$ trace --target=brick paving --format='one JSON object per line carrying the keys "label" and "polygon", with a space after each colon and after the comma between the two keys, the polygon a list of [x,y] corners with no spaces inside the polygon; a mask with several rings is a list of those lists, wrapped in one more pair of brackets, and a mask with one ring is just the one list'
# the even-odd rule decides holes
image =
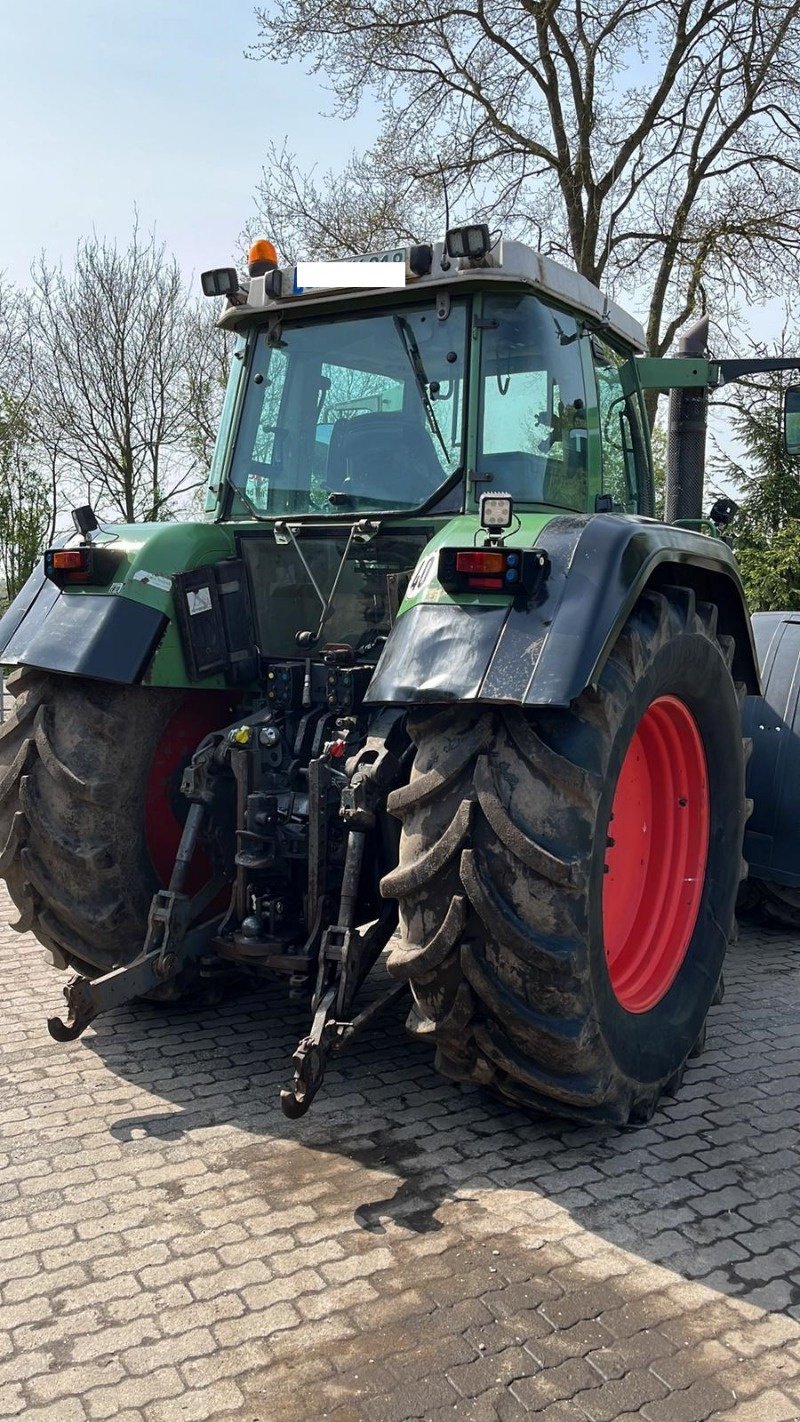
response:
{"label": "brick paving", "polygon": [[59,1048],[46,1034],[45,1017],[60,1007],[61,980],[33,939],[2,929],[0,955],[7,1008],[0,1038],[0,1415],[32,1422],[242,1420],[246,1422],[510,1422],[535,1416],[543,1422],[703,1422],[787,1422],[800,1417],[800,1097],[800,940],[748,930],[729,955],[726,1001],[712,1011],[708,1049],[648,1128],[633,1132],[581,1129],[527,1116],[431,1074],[428,1049],[404,1039],[398,1009],[331,1068],[324,1093],[304,1121],[289,1123],[280,1112],[276,1094],[306,1015],[279,997],[231,999],[215,1009],[124,1008],[101,1020],[77,1043]]}

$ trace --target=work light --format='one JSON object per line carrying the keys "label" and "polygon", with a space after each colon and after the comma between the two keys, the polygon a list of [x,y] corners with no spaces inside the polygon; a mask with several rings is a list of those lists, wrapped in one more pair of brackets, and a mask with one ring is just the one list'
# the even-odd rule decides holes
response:
{"label": "work light", "polygon": [[89,504],[72,508],[71,513],[72,520],[77,533],[86,541],[90,541],[91,534],[97,530],[99,526],[96,516],[91,506]]}
{"label": "work light", "polygon": [[449,230],[446,234],[445,242],[447,253],[451,258],[479,259],[487,255],[491,247],[491,242],[488,224],[476,224]]}
{"label": "work light", "polygon": [[507,494],[484,493],[480,498],[479,505],[481,527],[492,533],[498,533],[503,529],[509,527],[512,521],[513,513],[513,497]]}
{"label": "work light", "polygon": [[233,268],[207,270],[201,274],[201,283],[203,294],[208,297],[227,297],[232,300],[239,291],[239,279],[238,272]]}

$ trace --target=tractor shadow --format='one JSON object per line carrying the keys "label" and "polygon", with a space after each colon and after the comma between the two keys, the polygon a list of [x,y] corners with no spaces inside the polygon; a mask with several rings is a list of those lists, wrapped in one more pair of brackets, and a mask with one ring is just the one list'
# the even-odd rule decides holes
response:
{"label": "tractor shadow", "polygon": [[[403,1030],[405,999],[374,1022],[344,1055],[331,1061],[323,1088],[307,1117],[293,1123],[282,1115],[277,1092],[292,1076],[291,1053],[310,1025],[307,1007],[290,1003],[280,989],[231,997],[214,1007],[179,1009],[144,1003],[112,1012],[85,1035],[81,1049],[96,1052],[109,1070],[164,1104],[110,1122],[110,1133],[120,1143],[151,1138],[169,1143],[200,1137],[211,1169],[246,1171],[263,1183],[264,1195],[289,1198],[319,1176],[322,1156],[348,1162],[346,1206],[355,1225],[374,1236],[399,1229],[419,1236],[442,1229],[441,1209],[454,1200],[484,1209],[493,1192],[514,1191],[532,1207],[537,1197],[567,1212],[581,1227],[630,1253],[730,1296],[800,1319],[800,1252],[795,1252],[800,1181],[800,942],[750,927],[728,954],[725,1001],[711,1012],[706,1053],[689,1066],[678,1098],[665,1100],[650,1125],[633,1130],[578,1126],[512,1109],[482,1090],[449,1082],[434,1073],[430,1048],[409,1040]],[[253,1139],[232,1151],[218,1129],[232,1125]],[[304,1149],[287,1152],[290,1141]]]}

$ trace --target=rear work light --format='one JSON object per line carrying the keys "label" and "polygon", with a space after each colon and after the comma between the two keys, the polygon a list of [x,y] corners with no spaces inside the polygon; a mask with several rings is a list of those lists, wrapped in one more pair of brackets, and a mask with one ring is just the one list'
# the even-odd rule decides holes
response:
{"label": "rear work light", "polygon": [[238,273],[235,268],[223,268],[209,270],[201,273],[201,288],[205,297],[226,297],[230,300],[234,300],[238,296],[240,285]]}
{"label": "rear work light", "polygon": [[445,244],[447,253],[451,258],[462,259],[479,259],[485,256],[491,249],[491,239],[488,224],[473,224],[465,227],[451,229],[446,233]]}
{"label": "rear work light", "polygon": [[452,594],[474,591],[488,591],[515,595],[521,593],[529,596],[537,591],[547,576],[549,562],[546,552],[538,549],[465,549],[443,548],[439,554],[438,579],[444,589]]}

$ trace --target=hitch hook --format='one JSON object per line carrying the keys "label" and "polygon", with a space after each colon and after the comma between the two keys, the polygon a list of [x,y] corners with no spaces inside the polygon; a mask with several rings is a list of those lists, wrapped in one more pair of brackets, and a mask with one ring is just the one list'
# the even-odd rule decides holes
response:
{"label": "hitch hook", "polygon": [[281,1089],[280,1100],[284,1115],[290,1119],[299,1119],[308,1111],[322,1083],[328,1058],[336,1036],[336,1024],[328,1017],[334,1006],[336,987],[332,986],[328,989],[317,1008],[310,1033],[301,1040],[293,1057],[295,1068],[294,1080],[291,1087]]}
{"label": "hitch hook", "polygon": [[90,1024],[99,1013],[92,997],[90,980],[79,975],[67,984],[63,990],[67,1005],[67,1023],[63,1022],[59,1017],[54,1016],[47,1019],[47,1027],[51,1038],[60,1043],[64,1043],[76,1040]]}

